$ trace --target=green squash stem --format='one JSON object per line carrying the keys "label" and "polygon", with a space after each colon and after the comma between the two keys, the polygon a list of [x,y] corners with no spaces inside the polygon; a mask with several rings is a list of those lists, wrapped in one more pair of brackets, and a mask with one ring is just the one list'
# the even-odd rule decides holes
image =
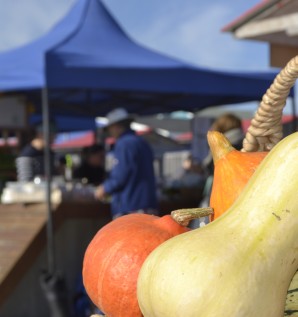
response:
{"label": "green squash stem", "polygon": [[188,208],[175,210],[171,212],[171,217],[179,224],[186,227],[189,223],[192,220],[208,216],[213,215],[213,208],[209,207],[204,207],[206,208]]}

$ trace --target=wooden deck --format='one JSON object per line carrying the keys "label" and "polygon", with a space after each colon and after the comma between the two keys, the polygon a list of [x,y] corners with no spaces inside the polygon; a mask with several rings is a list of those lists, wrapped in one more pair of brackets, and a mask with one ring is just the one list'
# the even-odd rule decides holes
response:
{"label": "wooden deck", "polygon": [[[42,249],[46,244],[46,232],[47,212],[45,204],[30,204],[28,205],[16,204],[10,205],[0,205],[0,306],[18,283],[18,282],[35,260]],[[98,215],[98,203],[88,204],[83,209],[81,204],[69,204],[65,203],[54,207],[53,217],[55,229],[69,216],[78,217],[90,217]],[[109,207],[100,215],[105,218],[109,222]]]}
{"label": "wooden deck", "polygon": [[45,205],[41,204],[37,204],[25,206],[17,204],[19,205],[1,205],[0,208],[0,295],[0,304],[9,294],[20,278],[25,272],[27,267],[34,261],[34,254],[38,252],[42,246],[38,239],[45,233],[43,232],[47,218]]}

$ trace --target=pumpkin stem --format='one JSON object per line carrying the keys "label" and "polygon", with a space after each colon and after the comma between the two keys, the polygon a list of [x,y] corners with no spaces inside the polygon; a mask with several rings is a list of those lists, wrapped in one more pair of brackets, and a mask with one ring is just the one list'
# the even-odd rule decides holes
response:
{"label": "pumpkin stem", "polygon": [[188,208],[175,210],[171,212],[171,217],[178,223],[183,226],[188,226],[189,222],[192,220],[211,215],[213,215],[213,208],[209,207],[204,207],[206,208]]}
{"label": "pumpkin stem", "polygon": [[207,140],[212,154],[213,160],[214,163],[223,157],[227,155],[227,154],[235,149],[231,144],[229,140],[221,133],[217,131],[208,131],[207,134]]}

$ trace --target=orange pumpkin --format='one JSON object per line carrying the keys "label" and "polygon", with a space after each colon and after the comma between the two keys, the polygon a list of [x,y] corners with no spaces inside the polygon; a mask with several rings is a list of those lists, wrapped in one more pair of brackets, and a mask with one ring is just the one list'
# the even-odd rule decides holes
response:
{"label": "orange pumpkin", "polygon": [[213,182],[210,199],[210,207],[212,207],[214,212],[210,220],[214,220],[225,212],[234,202],[239,195],[259,164],[267,154],[269,152],[243,152],[236,150],[222,133],[215,131],[209,131],[207,134],[208,143],[212,154],[214,165],[214,173]]}
{"label": "orange pumpkin", "polygon": [[109,317],[138,317],[142,316],[141,312],[138,305],[136,289],[139,271],[144,261],[151,251],[166,240],[174,236],[189,230],[189,229],[179,225],[168,215],[161,217],[144,214],[131,214],[117,218],[100,229],[90,243],[86,250],[83,263],[83,282],[88,295],[95,305]]}

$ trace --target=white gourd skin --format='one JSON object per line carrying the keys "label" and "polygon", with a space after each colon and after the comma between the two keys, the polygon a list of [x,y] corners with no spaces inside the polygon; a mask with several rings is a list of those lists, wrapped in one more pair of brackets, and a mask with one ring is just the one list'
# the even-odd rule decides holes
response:
{"label": "white gourd skin", "polygon": [[235,203],[225,214],[206,226],[175,237],[161,244],[148,256],[141,269],[138,281],[138,299],[141,310],[145,317],[283,317],[288,286],[298,267],[298,133],[296,132],[285,138],[275,146],[262,162]]}

